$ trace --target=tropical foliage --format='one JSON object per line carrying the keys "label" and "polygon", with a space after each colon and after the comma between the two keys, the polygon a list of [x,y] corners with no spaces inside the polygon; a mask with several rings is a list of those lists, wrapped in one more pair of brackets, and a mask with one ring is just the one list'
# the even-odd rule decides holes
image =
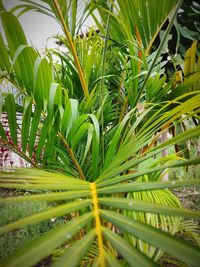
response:
{"label": "tropical foliage", "polygon": [[[175,181],[163,181],[163,176],[167,169],[198,164],[200,159],[187,153],[187,158],[183,157],[189,141],[197,142],[200,133],[199,118],[200,107],[199,74],[200,66],[196,56],[197,41],[187,52],[184,67],[169,80],[165,73],[165,63],[161,55],[177,13],[182,1],[147,1],[126,0],[122,1],[87,1],[79,7],[80,1],[44,0],[37,4],[33,1],[25,0],[11,11],[7,11],[0,1],[3,33],[0,37],[1,59],[0,63],[1,77],[15,87],[18,93],[1,92],[0,113],[6,115],[8,126],[0,122],[0,143],[15,152],[30,164],[30,168],[8,168],[0,173],[0,187],[8,189],[17,189],[20,195],[1,198],[0,203],[39,201],[52,202],[53,207],[4,225],[0,229],[1,234],[57,217],[65,218],[65,223],[45,233],[41,237],[15,252],[1,262],[1,266],[33,266],[46,256],[55,254],[56,249],[60,249],[60,256],[54,258],[53,266],[157,266],[157,262],[164,252],[192,266],[199,266],[200,254],[198,248],[188,242],[175,237],[182,217],[196,220],[200,218],[200,212],[182,208],[180,202],[170,189],[183,186],[200,185],[199,177]],[[27,43],[26,37],[15,13],[22,15],[32,9],[53,17],[60,23],[65,35],[57,38],[67,50],[63,51],[48,50],[45,57]],[[87,16],[92,16],[99,30],[91,29],[85,36],[77,33]],[[151,52],[154,41],[165,21],[170,17],[170,22],[157,51]],[[176,151],[164,157],[160,157],[162,151],[176,146]],[[163,141],[162,136],[167,131],[172,135]]]}

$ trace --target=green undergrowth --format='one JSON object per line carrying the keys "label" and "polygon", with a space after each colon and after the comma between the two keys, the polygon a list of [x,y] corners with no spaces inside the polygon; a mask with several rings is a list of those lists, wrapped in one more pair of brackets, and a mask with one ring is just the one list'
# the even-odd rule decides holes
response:
{"label": "green undergrowth", "polygon": [[[49,230],[57,226],[62,223],[62,220],[54,218],[35,224],[26,226],[26,227],[10,232],[4,234],[0,236],[0,258],[1,260],[9,255],[14,251],[19,248],[26,245],[32,240],[36,239]],[[0,210],[0,226],[10,223],[26,216],[33,215],[31,214],[37,213],[43,210],[47,210],[49,208],[53,206],[46,202],[25,202],[23,203],[9,203],[1,205]]]}

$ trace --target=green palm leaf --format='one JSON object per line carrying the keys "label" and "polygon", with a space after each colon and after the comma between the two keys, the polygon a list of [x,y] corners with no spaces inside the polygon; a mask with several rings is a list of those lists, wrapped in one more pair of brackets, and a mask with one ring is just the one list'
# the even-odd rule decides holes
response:
{"label": "green palm leaf", "polygon": [[[101,210],[100,213],[103,219],[110,221],[125,231],[130,233],[151,244],[159,247],[160,248],[186,262],[195,266],[197,266],[200,258],[200,254],[197,248],[182,242],[166,233],[149,226],[127,218],[127,217],[109,211],[105,211]],[[173,249],[176,248],[176,250]]]}
{"label": "green palm leaf", "polygon": [[77,232],[88,223],[92,220],[92,215],[93,214],[89,213],[79,217],[64,225],[52,230],[38,239],[33,242],[27,247],[27,246],[21,249],[20,249],[8,259],[5,260],[1,262],[2,266],[8,266],[12,267],[23,266],[31,266],[37,262],[45,256],[47,256],[54,249],[69,239]]}
{"label": "green palm leaf", "polygon": [[[156,266],[158,265],[152,262],[144,255],[143,255],[140,253],[135,249],[128,244],[124,239],[113,233],[109,230],[105,228],[103,228],[103,233],[104,235],[113,246],[119,251],[122,256],[126,259],[130,266]],[[134,258],[134,262],[133,260]]]}

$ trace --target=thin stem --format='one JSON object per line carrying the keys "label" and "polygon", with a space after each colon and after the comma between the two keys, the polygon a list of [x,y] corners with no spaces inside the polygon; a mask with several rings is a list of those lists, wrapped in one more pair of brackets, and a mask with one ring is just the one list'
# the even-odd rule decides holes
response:
{"label": "thin stem", "polygon": [[61,11],[57,0],[53,0],[53,2],[59,17],[60,17],[60,20],[63,27],[64,32],[69,43],[76,67],[77,67],[78,72],[81,84],[86,100],[88,99],[88,89],[84,75],[80,62],[78,58],[77,52],[71,36],[66,24],[63,16]]}
{"label": "thin stem", "polygon": [[75,156],[74,155],[74,154],[69,145],[63,136],[59,131],[58,134],[58,135],[66,148],[68,152],[68,153],[70,156],[80,175],[83,180],[85,180],[86,179],[78,162]]}
{"label": "thin stem", "polygon": [[105,39],[102,56],[102,65],[101,76],[102,78],[100,82],[100,91],[101,109],[101,119],[102,137],[101,141],[102,147],[102,167],[104,163],[105,154],[104,149],[104,116],[103,111],[104,93],[104,82],[105,70],[106,54],[108,46],[109,35],[110,19],[110,14],[112,11],[113,7],[113,3],[111,3],[109,11],[107,18],[106,30],[105,35]]}
{"label": "thin stem", "polygon": [[155,40],[158,35],[158,34],[167,20],[168,19],[168,15],[163,22],[158,28],[155,34],[151,40],[147,48],[145,53],[147,57],[148,53],[149,55],[150,49],[151,49],[153,44]]}

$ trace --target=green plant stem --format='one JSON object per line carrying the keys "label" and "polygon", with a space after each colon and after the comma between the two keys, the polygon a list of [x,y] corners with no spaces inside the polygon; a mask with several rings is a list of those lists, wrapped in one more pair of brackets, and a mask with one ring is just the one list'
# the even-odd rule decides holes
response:
{"label": "green plant stem", "polygon": [[159,46],[156,54],[149,69],[144,81],[139,91],[135,101],[134,103],[134,107],[136,106],[144,90],[148,80],[150,76],[156,62],[162,50],[168,36],[172,27],[178,11],[181,5],[183,0],[180,0],[177,5],[174,12],[170,22],[165,32],[162,40]]}
{"label": "green plant stem", "polygon": [[151,40],[145,52],[146,56],[148,56],[152,47],[153,44],[160,31],[167,20],[168,19],[168,15],[166,18],[161,25],[160,25],[155,34]]}
{"label": "green plant stem", "polygon": [[84,75],[80,62],[78,58],[77,52],[71,36],[66,24],[63,16],[61,11],[57,0],[53,0],[54,5],[59,16],[63,27],[64,32],[69,43],[70,48],[74,59],[75,64],[77,68],[81,84],[86,100],[88,99],[88,89]]}
{"label": "green plant stem", "polygon": [[110,19],[110,13],[112,12],[114,1],[113,1],[110,6],[109,12],[107,18],[106,30],[105,35],[105,39],[102,56],[102,65],[101,76],[102,78],[100,82],[100,90],[101,108],[101,119],[102,137],[101,141],[102,145],[102,166],[104,163],[105,154],[104,149],[104,116],[103,111],[104,93],[104,80],[105,72],[106,54],[108,46],[109,35]]}
{"label": "green plant stem", "polygon": [[74,154],[69,145],[63,136],[59,131],[58,134],[58,135],[62,141],[68,152],[73,162],[77,169],[77,170],[79,173],[82,179],[85,180],[85,177],[79,164],[75,156],[74,155]]}

